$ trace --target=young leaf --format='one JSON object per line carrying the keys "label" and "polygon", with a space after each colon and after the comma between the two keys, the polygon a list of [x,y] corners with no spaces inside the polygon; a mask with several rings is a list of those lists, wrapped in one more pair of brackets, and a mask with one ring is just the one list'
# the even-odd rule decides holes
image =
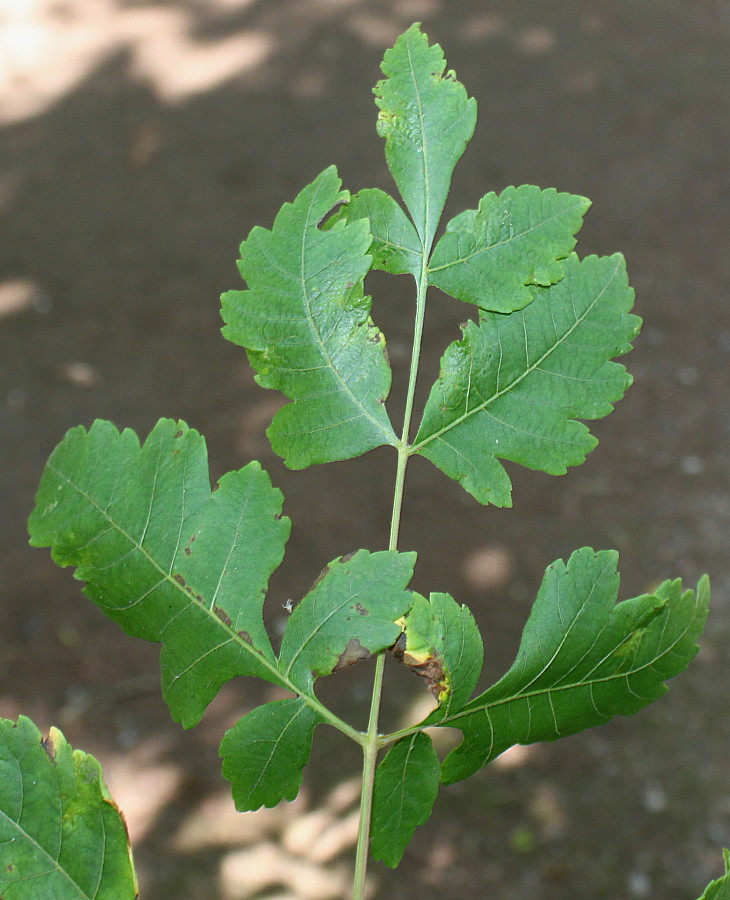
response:
{"label": "young leaf", "polygon": [[467,607],[460,605],[448,594],[432,593],[429,599],[414,593],[412,608],[401,621],[404,630],[393,648],[394,656],[424,679],[439,703],[439,713],[446,716],[452,708],[460,709],[471,695],[481,672],[483,657],[483,643],[472,614]]}
{"label": "young leaf", "polygon": [[440,376],[431,391],[412,451],[420,453],[457,481],[480,502],[511,506],[511,483],[499,459],[510,460],[550,474],[565,474],[567,467],[580,464],[598,442],[578,419],[596,419],[607,415],[632,381],[624,367],[609,360],[627,352],[640,326],[639,318],[629,314],[634,294],[628,284],[622,255],[603,258],[590,257],[580,262],[574,255],[565,262],[565,278],[549,288],[530,288],[536,298],[526,308],[506,316],[482,313],[480,324],[466,323],[462,339],[449,346],[442,360]]}
{"label": "young leaf", "polygon": [[412,601],[412,595],[406,588],[412,576],[417,554],[386,551],[372,553],[360,549],[352,555],[339,558],[329,564],[308,593],[293,610],[283,636],[279,660],[279,671],[293,684],[306,693],[310,693],[315,679],[346,667],[392,645],[403,629],[395,622],[406,613]]}
{"label": "young leaf", "polygon": [[378,118],[378,132],[385,140],[385,152],[388,165],[412,218],[424,249],[428,253],[446,201],[453,171],[474,131],[476,120],[476,100],[468,98],[463,85],[457,81],[453,72],[444,73],[446,64],[441,47],[437,44],[430,46],[419,25],[415,24],[398,38],[393,48],[386,51],[381,68],[385,77],[375,87],[376,103],[380,110]]}
{"label": "young leaf", "polygon": [[697,651],[696,642],[706,619],[710,586],[705,576],[695,591],[683,591],[680,580],[664,582],[655,592],[615,604],[619,583],[616,552],[582,549],[572,553],[567,565],[559,559],[548,568],[524,632],[515,663],[501,680],[440,723],[461,729],[465,739],[442,763],[442,778],[445,783],[458,781],[478,770],[511,745],[551,741],[604,723],[614,716],[633,714],[666,692],[665,681],[684,670]]}
{"label": "young leaf", "polygon": [[217,490],[211,494],[205,444],[201,436],[181,422],[160,420],[141,448],[136,435],[128,429],[120,433],[110,422],[96,421],[87,433],[81,426],[70,430],[47,462],[29,524],[32,546],[50,546],[54,560],[61,566],[76,566],[75,578],[86,582],[85,593],[130,635],[162,643],[161,660],[163,692],[174,719],[187,727],[195,725],[221,685],[236,675],[252,675],[279,684],[275,659],[261,616],[268,579],[281,561],[291,524],[281,516],[282,497],[257,462],[222,477]]}
{"label": "young leaf", "polygon": [[392,377],[385,353],[385,339],[369,317],[371,299],[363,295],[362,282],[372,263],[367,253],[372,240],[366,219],[347,223],[341,219],[323,230],[319,225],[337,204],[349,201],[349,192],[340,191],[341,182],[334,167],[328,168],[299,193],[294,202],[283,205],[271,231],[256,226],[241,246],[239,269],[249,290],[228,292],[221,296],[225,338],[245,348],[261,387],[278,389],[293,401],[278,411],[267,432],[274,450],[293,469],[357,456],[379,446],[397,442],[384,405]]}
{"label": "young leaf", "polygon": [[394,743],[376,770],[374,788],[370,835],[372,856],[392,868],[396,868],[416,828],[426,822],[430,814],[438,792],[439,782],[439,763],[430,738],[424,732],[417,732]]}
{"label": "young leaf", "polygon": [[723,855],[725,870],[725,874],[718,879],[712,881],[707,887],[705,891],[699,900],[730,900],[730,851],[723,849]]}
{"label": "young leaf", "polygon": [[220,754],[223,760],[222,773],[231,782],[234,801],[238,811],[256,810],[261,806],[272,807],[282,800],[293,800],[298,793],[302,778],[302,771],[309,758],[314,728],[321,720],[317,712],[299,698],[292,698],[267,703],[251,711],[226,732],[220,746]]}
{"label": "young leaf", "polygon": [[576,245],[575,234],[580,228],[583,216],[591,203],[587,198],[527,185],[518,188],[508,187],[499,195],[490,192],[481,199],[477,210],[467,210],[450,221],[435,248],[429,264],[429,283],[461,300],[473,303],[485,310],[507,314],[525,306],[534,298],[527,285],[549,286],[563,279],[563,267],[559,261],[567,257]]}
{"label": "young leaf", "polygon": [[20,716],[17,723],[0,718],[0,894],[8,900],[135,900],[138,891],[126,826],[103,781],[99,763],[90,755],[71,748],[60,731],[53,727],[45,741],[36,727],[28,718]]}
{"label": "young leaf", "polygon": [[373,268],[395,274],[411,274],[417,279],[419,278],[423,254],[419,238],[412,223],[398,203],[390,195],[379,189],[365,189],[352,196],[350,203],[343,207],[343,214],[350,223],[364,218],[368,219],[373,241],[368,251],[371,255]]}

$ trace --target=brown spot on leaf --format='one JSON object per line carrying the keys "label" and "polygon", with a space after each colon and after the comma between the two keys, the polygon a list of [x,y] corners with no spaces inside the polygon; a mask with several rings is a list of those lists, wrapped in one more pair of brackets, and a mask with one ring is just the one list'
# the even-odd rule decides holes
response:
{"label": "brown spot on leaf", "polygon": [[[441,694],[448,688],[448,682],[440,661],[435,658],[431,658],[424,663],[419,665],[410,665],[411,670],[417,675],[425,680],[429,691],[438,699]],[[405,654],[404,660],[408,666],[408,654]]]}
{"label": "brown spot on leaf", "polygon": [[213,611],[214,613],[226,626],[231,627],[232,621],[225,611],[221,608],[217,606],[213,606]]}
{"label": "brown spot on leaf", "polygon": [[51,733],[46,738],[41,741],[41,746],[51,762],[55,763],[56,757],[56,747],[53,734]]}
{"label": "brown spot on leaf", "polygon": [[332,671],[337,672],[365,659],[369,658],[372,654],[355,638],[351,638],[348,642],[342,654],[340,655],[336,664]]}
{"label": "brown spot on leaf", "polygon": [[310,589],[310,592],[316,587],[329,572],[329,565],[327,565],[320,573],[316,578],[313,583]]}
{"label": "brown spot on leaf", "polygon": [[368,616],[369,612],[360,602],[356,603],[354,608],[357,613],[361,616]]}
{"label": "brown spot on leaf", "polygon": [[176,582],[181,586],[184,587],[186,586],[186,582],[182,575],[178,574],[174,574],[173,577]]}
{"label": "brown spot on leaf", "polygon": [[248,644],[253,646],[253,642],[251,636],[246,630],[242,630],[237,632],[238,636]]}
{"label": "brown spot on leaf", "polygon": [[438,699],[441,693],[448,689],[448,680],[441,661],[435,655],[422,662],[418,662],[405,650],[406,644],[406,635],[404,631],[390,649],[397,661],[409,667],[412,672],[425,680],[429,691]]}
{"label": "brown spot on leaf", "polygon": [[181,430],[180,430],[175,433],[174,438],[178,438],[182,437],[184,432]]}
{"label": "brown spot on leaf", "polygon": [[390,649],[397,661],[403,664],[406,644],[407,639],[405,631],[401,633],[396,641]]}
{"label": "brown spot on leaf", "polygon": [[190,556],[192,552],[189,546],[186,546],[184,549],[184,553],[188,556]]}
{"label": "brown spot on leaf", "polygon": [[345,563],[351,560],[354,556],[357,551],[353,551],[351,552],[346,554],[341,557],[340,560],[341,563]]}

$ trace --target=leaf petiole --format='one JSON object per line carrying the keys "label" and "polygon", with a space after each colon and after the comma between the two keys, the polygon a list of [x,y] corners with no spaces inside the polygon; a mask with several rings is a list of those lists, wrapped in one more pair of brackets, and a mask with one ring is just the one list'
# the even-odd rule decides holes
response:
{"label": "leaf petiole", "polygon": [[[378,732],[378,724],[385,663],[384,651],[377,656],[367,733],[359,741],[363,748],[363,767],[360,811],[353,890],[353,900],[361,900],[364,896],[370,837],[370,825],[375,777],[379,751],[386,743]],[[420,359],[428,284],[428,250],[424,249],[421,256],[421,265],[417,286],[415,323],[401,441],[397,444],[398,453],[388,550],[397,550],[407,463],[412,452],[408,442]]]}

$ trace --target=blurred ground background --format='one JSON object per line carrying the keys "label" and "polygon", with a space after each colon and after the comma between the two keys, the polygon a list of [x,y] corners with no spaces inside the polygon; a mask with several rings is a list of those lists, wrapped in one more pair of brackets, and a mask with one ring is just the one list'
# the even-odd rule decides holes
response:
{"label": "blurred ground background", "polygon": [[[61,726],[73,744],[98,754],[131,827],[145,900],[326,900],[345,896],[354,837],[357,755],[328,731],[319,731],[301,798],[271,811],[236,816],[218,768],[217,746],[224,728],[267,695],[267,688],[244,682],[227,685],[195,732],[172,725],[158,692],[157,648],[125,637],[80,595],[80,585],[26,543],[25,522],[43,463],[67,428],[102,416],[146,434],[159,416],[182,417],[208,437],[213,477],[257,457],[283,491],[294,528],[286,562],[271,584],[271,627],[281,628],[284,599],[301,596],[326,561],[358,547],[379,549],[386,544],[394,459],[384,450],[334,466],[292,474],[272,455],[262,434],[280,400],[255,386],[242,352],[219,337],[218,294],[238,285],[236,247],[254,224],[270,225],[278,206],[333,161],[349,188],[390,187],[370,92],[383,51],[408,24],[419,19],[480,105],[477,133],[457,172],[447,215],[476,204],[483,192],[529,182],[587,195],[595,202],[579,243],[580,254],[625,251],[645,329],[627,363],[637,382],[614,414],[593,428],[602,442],[583,467],[560,479],[512,468],[515,511],[483,509],[424,460],[410,467],[401,547],[420,550],[416,587],[450,592],[473,609],[487,642],[485,680],[495,680],[509,664],[544,567],[583,544],[620,550],[624,597],[640,592],[665,577],[712,574],[715,601],[700,655],[665,697],[639,715],[555,744],[515,750],[469,781],[443,791],[430,823],[418,831],[398,873],[372,866],[373,897],[488,897],[503,900],[644,897],[693,900],[720,869],[720,847],[730,845],[730,566],[727,550],[730,509],[729,123],[730,7],[720,0],[550,0],[379,0],[0,0],[0,573],[0,714]],[[413,310],[409,281],[373,277],[374,317],[386,333],[397,380],[404,378]],[[429,384],[465,310],[433,293],[423,385]],[[388,726],[414,715],[423,700],[420,683],[391,666],[384,715]],[[370,674],[365,667],[334,678],[324,691],[340,709],[363,722]]]}

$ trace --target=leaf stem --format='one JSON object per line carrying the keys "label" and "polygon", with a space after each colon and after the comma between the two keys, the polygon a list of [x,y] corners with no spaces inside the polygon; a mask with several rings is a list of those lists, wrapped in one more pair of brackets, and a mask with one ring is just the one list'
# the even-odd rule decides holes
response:
{"label": "leaf stem", "polygon": [[394,491],[394,496],[390,535],[389,549],[393,550],[397,548],[404,488],[406,466],[412,452],[409,442],[410,430],[420,357],[425,315],[426,296],[428,287],[428,255],[424,249],[420,274],[417,283],[416,311],[409,377],[404,413],[402,435],[398,446],[398,459]]}
{"label": "leaf stem", "polygon": [[368,860],[370,828],[375,774],[379,749],[378,722],[385,661],[384,652],[377,656],[370,711],[366,740],[363,744],[363,766],[359,823],[353,887],[353,900],[363,900]]}
{"label": "leaf stem", "polygon": [[333,713],[314,696],[303,693],[293,685],[290,690],[320,715],[325,722],[355,742],[365,747],[366,741],[366,735],[351,726],[337,715]]}
{"label": "leaf stem", "polygon": [[[371,816],[377,759],[382,743],[378,730],[378,726],[385,662],[385,655],[383,651],[377,656],[367,733],[360,738],[363,749],[363,767],[360,812],[352,900],[363,900],[368,860]],[[398,454],[388,549],[393,551],[397,548],[404,490],[406,465],[412,452],[408,443],[421,350],[425,313],[426,296],[428,285],[428,248],[424,248],[420,274],[417,284],[416,311],[410,368],[401,439],[397,446]]]}

